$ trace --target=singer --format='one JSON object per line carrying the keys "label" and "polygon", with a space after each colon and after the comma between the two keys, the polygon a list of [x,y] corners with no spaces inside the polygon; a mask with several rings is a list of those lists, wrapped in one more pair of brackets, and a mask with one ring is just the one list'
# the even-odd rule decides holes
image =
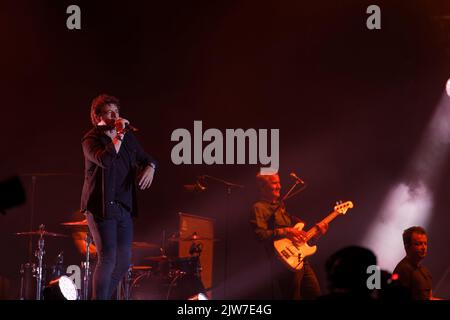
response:
{"label": "singer", "polygon": [[[274,252],[273,241],[282,238],[288,238],[293,241],[301,242],[306,236],[305,232],[292,227],[301,220],[296,217],[291,215],[286,210],[285,205],[280,199],[281,184],[278,174],[265,175],[257,174],[256,178],[260,193],[260,200],[253,204],[250,223],[253,225],[255,234],[264,246],[267,254],[271,272],[271,285],[272,291],[270,295],[272,299],[281,299],[285,300],[296,299],[305,299],[309,300],[317,298],[320,294],[320,287],[315,274],[310,264],[306,260],[303,269],[295,273],[291,271],[281,263]],[[326,232],[328,227],[326,224],[316,224],[322,235]],[[292,177],[301,180],[294,173]]]}
{"label": "singer", "polygon": [[85,213],[88,221],[89,229],[93,237],[98,253],[98,259],[93,278],[93,288],[92,299],[101,300],[109,300],[120,282],[128,270],[131,258],[131,248],[133,236],[133,222],[132,218],[137,216],[136,194],[138,188],[142,190],[148,189],[152,183],[156,167],[156,161],[144,152],[133,133],[129,121],[119,116],[120,103],[116,97],[103,94],[93,100],[91,106],[91,120],[94,127],[84,135],[82,142],[85,164],[85,176],[81,200],[81,211]]}

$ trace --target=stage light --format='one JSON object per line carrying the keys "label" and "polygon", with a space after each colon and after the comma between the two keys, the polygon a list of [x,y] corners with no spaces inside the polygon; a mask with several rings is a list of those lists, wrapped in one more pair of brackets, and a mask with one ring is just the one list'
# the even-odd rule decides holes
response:
{"label": "stage light", "polygon": [[415,185],[402,182],[397,185],[392,187],[387,196],[383,205],[380,210],[376,220],[371,222],[371,228],[367,235],[363,245],[373,250],[376,254],[378,258],[378,265],[383,269],[392,270],[404,254],[404,248],[401,236],[404,230],[413,225],[419,225],[426,228],[433,206],[432,194],[429,188],[421,181]]}
{"label": "stage light", "polygon": [[446,83],[446,92],[449,97],[450,97],[450,78],[449,78]]}
{"label": "stage light", "polygon": [[50,282],[48,286],[44,290],[43,294],[44,296],[44,300],[77,300],[78,296],[77,288],[73,282],[69,277],[65,276],[61,276],[61,277]]}
{"label": "stage light", "polygon": [[190,300],[209,300],[207,296],[203,293],[199,293],[195,295],[187,299]]}
{"label": "stage light", "polygon": [[[428,224],[431,219],[434,207],[434,193],[441,180],[450,149],[450,108],[448,96],[443,92],[441,99],[436,107],[435,111],[426,128],[416,150],[405,169],[403,178],[393,185],[386,196],[384,201],[375,220],[371,222],[371,226],[364,239],[363,245],[373,250],[377,254],[379,266],[384,269],[392,270],[405,254],[401,236],[404,230],[415,225],[427,228]],[[450,81],[447,81],[447,94],[450,94]]]}

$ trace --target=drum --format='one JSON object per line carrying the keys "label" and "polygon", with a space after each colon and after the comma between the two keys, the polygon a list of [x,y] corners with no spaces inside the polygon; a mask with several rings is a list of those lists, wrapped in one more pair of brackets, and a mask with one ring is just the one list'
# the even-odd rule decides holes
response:
{"label": "drum", "polygon": [[179,274],[179,276],[175,277],[168,286],[166,296],[166,300],[187,300],[192,299],[200,293],[205,294],[205,289],[201,280],[197,275],[193,274]]}
{"label": "drum", "polygon": [[37,268],[35,263],[25,263],[21,264],[20,271],[20,287],[19,300],[36,300],[36,280]]}
{"label": "drum", "polygon": [[188,257],[176,258],[169,260],[169,271],[172,278],[181,272],[187,275],[192,275],[199,276],[200,272],[200,269],[199,258],[196,256],[192,257]]}
{"label": "drum", "polygon": [[63,276],[67,275],[67,267],[64,263],[64,259],[63,252],[62,250],[57,256],[55,260],[55,264],[47,268],[44,268],[45,272],[44,274],[43,281],[46,285],[50,282]]}
{"label": "drum", "polygon": [[66,275],[66,271],[67,267],[65,265],[61,264],[56,264],[52,266],[51,266],[47,273],[46,281],[44,282],[49,282],[58,278],[64,275]]}
{"label": "drum", "polygon": [[164,300],[167,286],[166,283],[167,283],[166,278],[151,272],[143,272],[138,274],[134,273],[132,276],[130,288],[130,300]]}
{"label": "drum", "polygon": [[205,293],[205,289],[199,277],[192,275],[184,274],[180,273],[175,277],[171,279],[164,277],[156,276],[148,273],[139,276],[134,279],[131,286],[130,295],[130,300],[187,300],[201,293]]}
{"label": "drum", "polygon": [[[28,262],[28,263],[21,264],[20,271],[20,287],[19,300],[36,300],[37,280],[37,264]],[[48,267],[44,264],[42,268],[42,290],[51,281],[57,279],[61,276],[66,275],[66,267],[61,264],[58,264]]]}

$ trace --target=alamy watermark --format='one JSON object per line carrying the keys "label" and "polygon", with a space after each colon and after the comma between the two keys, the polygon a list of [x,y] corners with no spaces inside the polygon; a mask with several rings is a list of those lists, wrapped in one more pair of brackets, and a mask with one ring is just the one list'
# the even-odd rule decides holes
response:
{"label": "alamy watermark", "polygon": [[[66,10],[66,14],[70,14],[66,20],[66,27],[70,30],[81,30],[81,8],[77,5],[69,5]],[[366,19],[366,27],[370,30],[377,30],[381,29],[381,8],[377,5],[369,5],[366,10],[366,13],[371,15]]]}
{"label": "alamy watermark", "polygon": [[377,289],[381,289],[381,270],[379,266],[375,265],[371,265],[367,267],[366,273],[371,275],[367,278],[366,284],[368,289],[370,290]]}
{"label": "alamy watermark", "polygon": [[[279,129],[257,129],[250,128],[245,130],[241,129],[225,129],[225,135],[219,129],[213,128],[209,128],[203,132],[203,126],[202,121],[194,121],[194,127],[193,138],[189,130],[182,128],[175,129],[172,133],[171,137],[171,141],[179,142],[172,148],[171,155],[171,160],[175,165],[186,164],[224,164],[228,165],[235,164],[260,164],[264,166],[260,168],[261,174],[270,174],[277,173],[279,168]],[[203,142],[209,143],[203,148]],[[269,150],[269,142],[270,144],[270,153]]]}
{"label": "alamy watermark", "polygon": [[81,10],[79,6],[77,5],[71,5],[67,7],[66,12],[66,13],[71,15],[67,17],[66,22],[66,27],[70,30],[75,30],[73,29],[80,30],[81,28]]}
{"label": "alamy watermark", "polygon": [[366,27],[370,30],[380,30],[381,28],[381,10],[379,6],[377,5],[371,5],[367,7],[366,12],[366,13],[371,15],[366,19]]}
{"label": "alamy watermark", "polygon": [[69,265],[66,270],[66,273],[68,276],[74,283],[77,289],[81,290],[81,270],[79,266],[77,265]]}

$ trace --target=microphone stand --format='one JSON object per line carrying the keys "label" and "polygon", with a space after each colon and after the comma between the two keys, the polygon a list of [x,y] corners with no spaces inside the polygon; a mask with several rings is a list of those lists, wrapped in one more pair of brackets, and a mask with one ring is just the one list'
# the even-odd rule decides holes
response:
{"label": "microphone stand", "polygon": [[85,265],[84,263],[85,270],[83,280],[83,290],[82,294],[83,300],[89,300],[89,290],[90,270],[90,247],[92,243],[93,240],[89,230],[88,230],[86,234],[85,240],[86,246]]}
{"label": "microphone stand", "polygon": [[[305,189],[307,185],[305,184],[307,183],[303,183],[298,180],[295,181],[295,182],[288,191],[281,199],[278,206],[276,208],[274,212],[277,212],[283,203],[288,199],[296,195]],[[291,192],[300,184],[304,185],[294,193]]]}
{"label": "microphone stand", "polygon": [[[291,195],[291,194],[298,184],[300,184],[300,182],[296,180],[296,181],[288,191],[282,198],[280,201],[280,203],[282,203],[286,200],[298,193],[300,191],[298,191],[295,193]],[[299,189],[302,190],[304,189]]]}
{"label": "microphone stand", "polygon": [[[43,258],[45,253],[44,248],[45,242],[43,236],[44,229],[44,225],[40,224],[39,228],[41,232],[40,236],[38,240],[38,248],[35,250],[34,255],[38,260],[38,264],[36,268],[36,300],[41,300],[43,291]],[[29,224],[30,232],[33,231],[33,226],[35,214],[36,187],[37,183],[37,178],[40,177],[68,176],[76,176],[76,174],[68,173],[28,173],[26,174],[20,174],[19,177],[31,177],[32,188],[31,191],[31,203],[30,218]],[[32,242],[33,242],[32,234],[30,233],[28,249],[28,260],[31,264],[33,252],[32,248],[33,246]]]}
{"label": "microphone stand", "polygon": [[37,285],[36,286],[36,300],[41,300],[42,298],[43,276],[43,257],[45,253],[44,248],[44,237],[43,239],[44,231],[45,226],[42,223],[39,227],[40,232],[40,236],[38,242],[38,247],[36,251],[35,250],[35,255],[38,261],[36,280]]}
{"label": "microphone stand", "polygon": [[223,299],[226,299],[227,291],[226,293],[227,287],[227,280],[228,258],[228,241],[229,217],[231,207],[230,206],[230,199],[233,189],[244,188],[244,186],[227,181],[213,176],[207,175],[203,175],[198,178],[205,179],[209,179],[213,181],[218,182],[222,184],[226,187],[227,201],[225,219],[225,247],[224,252],[225,250],[224,263],[224,280]]}

